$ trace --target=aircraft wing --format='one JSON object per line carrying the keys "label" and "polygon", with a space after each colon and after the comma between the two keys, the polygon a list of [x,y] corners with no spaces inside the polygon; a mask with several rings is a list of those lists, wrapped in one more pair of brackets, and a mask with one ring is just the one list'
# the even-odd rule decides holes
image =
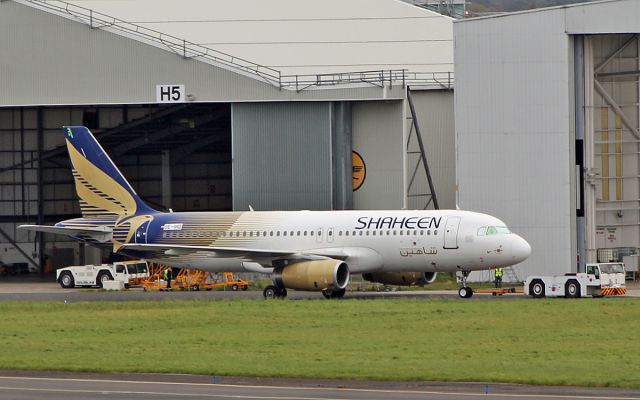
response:
{"label": "aircraft wing", "polygon": [[357,247],[322,248],[290,251],[284,250],[245,248],[182,245],[164,244],[136,244],[131,243],[123,245],[123,249],[139,251],[156,251],[163,252],[168,255],[184,255],[196,252],[210,252],[212,256],[229,257],[239,257],[262,262],[274,259],[285,259],[293,261],[300,261],[324,259],[330,258],[344,260],[349,264],[350,271],[354,273],[370,272],[382,268],[382,258],[377,252],[369,248]]}
{"label": "aircraft wing", "polygon": [[21,225],[17,228],[34,231],[57,234],[80,237],[89,237],[101,242],[105,242],[111,240],[112,236],[112,228],[105,226],[67,226],[63,227],[43,225]]}
{"label": "aircraft wing", "polygon": [[170,255],[183,255],[198,252],[211,252],[223,257],[229,257],[270,258],[289,256],[297,253],[294,251],[288,251],[264,249],[246,248],[219,247],[205,246],[182,245],[166,244],[140,244],[131,243],[122,245],[122,249],[140,251],[160,251]]}

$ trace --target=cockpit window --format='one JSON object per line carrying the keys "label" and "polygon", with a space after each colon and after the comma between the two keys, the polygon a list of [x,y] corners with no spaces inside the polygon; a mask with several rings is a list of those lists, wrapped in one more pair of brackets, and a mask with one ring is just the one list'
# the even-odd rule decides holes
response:
{"label": "cockpit window", "polygon": [[479,228],[477,233],[479,237],[480,236],[487,235],[487,236],[501,234],[508,234],[512,232],[505,226],[489,226],[487,227],[483,227]]}

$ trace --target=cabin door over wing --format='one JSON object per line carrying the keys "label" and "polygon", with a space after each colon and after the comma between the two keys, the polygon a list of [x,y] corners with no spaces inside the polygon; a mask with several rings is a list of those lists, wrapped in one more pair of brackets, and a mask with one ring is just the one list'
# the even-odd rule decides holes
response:
{"label": "cabin door over wing", "polygon": [[444,236],[444,249],[457,249],[458,247],[457,237],[459,225],[461,218],[459,217],[449,217],[446,222]]}

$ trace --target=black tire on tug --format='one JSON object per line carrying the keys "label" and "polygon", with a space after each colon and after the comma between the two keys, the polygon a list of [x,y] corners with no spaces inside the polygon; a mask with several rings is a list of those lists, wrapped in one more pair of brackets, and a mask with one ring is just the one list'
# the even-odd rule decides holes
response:
{"label": "black tire on tug", "polygon": [[541,298],[545,297],[545,288],[544,283],[540,280],[534,280],[530,285],[530,291],[529,291],[532,297],[537,298]]}
{"label": "black tire on tug", "polygon": [[277,297],[279,298],[283,298],[287,297],[287,289],[285,288],[280,288],[279,290],[278,288]]}
{"label": "black tire on tug", "polygon": [[59,279],[60,284],[62,288],[72,288],[75,286],[74,281],[74,279],[70,271],[66,271],[61,274],[61,275]]}
{"label": "black tire on tug", "polygon": [[565,290],[565,297],[570,298],[579,298],[580,296],[580,285],[577,281],[573,280],[571,280],[566,283]]}
{"label": "black tire on tug", "polygon": [[105,271],[100,271],[97,277],[97,285],[101,288],[103,288],[103,282],[109,280],[113,280],[113,279],[110,273]]}
{"label": "black tire on tug", "polygon": [[194,291],[198,291],[200,290],[199,285],[198,286],[197,284],[193,286],[192,289]]}
{"label": "black tire on tug", "polygon": [[248,285],[243,285],[241,288],[242,291],[244,291],[248,290]]}
{"label": "black tire on tug", "polygon": [[237,284],[233,284],[235,285],[232,285],[231,289],[233,290],[231,291],[238,291],[239,288]]}

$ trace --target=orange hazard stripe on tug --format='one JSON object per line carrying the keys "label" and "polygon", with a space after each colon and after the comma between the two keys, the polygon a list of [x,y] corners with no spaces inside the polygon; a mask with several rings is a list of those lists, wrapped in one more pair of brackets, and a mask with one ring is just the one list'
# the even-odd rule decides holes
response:
{"label": "orange hazard stripe on tug", "polygon": [[602,295],[605,296],[624,295],[626,295],[626,288],[602,288],[601,291]]}

